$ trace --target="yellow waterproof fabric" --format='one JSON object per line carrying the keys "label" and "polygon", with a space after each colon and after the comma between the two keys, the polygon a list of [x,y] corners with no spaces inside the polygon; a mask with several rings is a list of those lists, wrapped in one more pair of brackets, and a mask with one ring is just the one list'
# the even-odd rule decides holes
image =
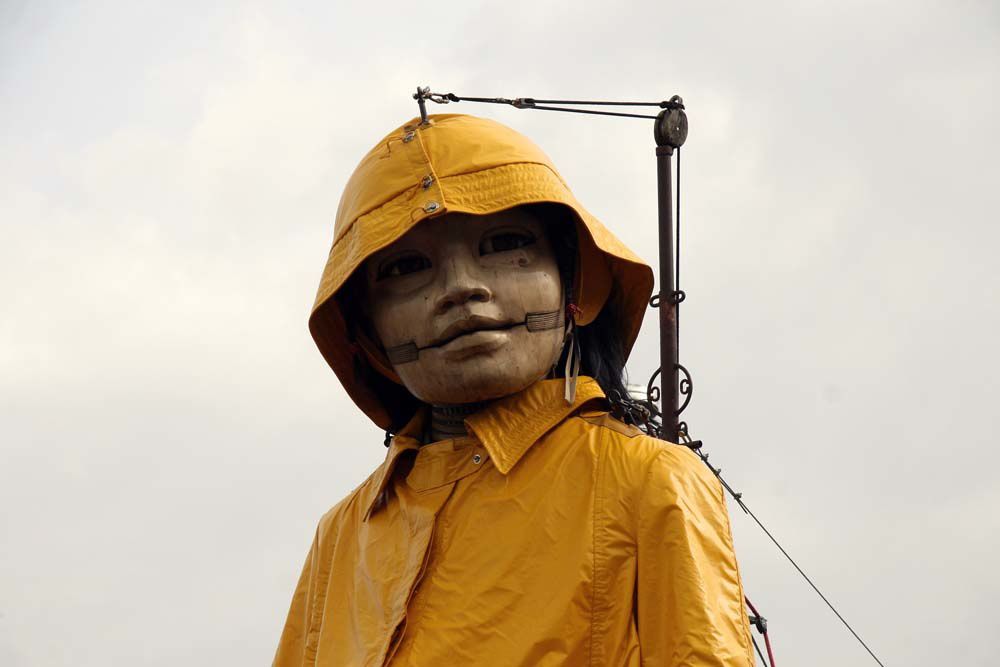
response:
{"label": "yellow waterproof fabric", "polygon": [[532,667],[567,665],[650,667],[753,666],[751,642],[721,484],[689,449],[645,436],[600,411],[602,391],[591,378],[581,378],[575,404],[562,400],[563,380],[542,380],[520,393],[498,400],[466,420],[470,436],[419,446],[425,415],[421,413],[392,441],[384,463],[361,486],[322,518],[299,582],[274,662],[275,667],[465,666]]}
{"label": "yellow waterproof fabric", "polygon": [[576,321],[581,326],[593,321],[610,296],[620,305],[619,330],[627,355],[639,331],[653,285],[653,271],[580,204],[547,156],[528,138],[493,120],[458,114],[431,115],[427,125],[414,119],[385,136],[361,161],[344,190],[337,213],[333,244],[321,280],[309,324],[315,342],[355,403],[381,428],[399,429],[412,415],[417,403],[399,383],[381,349],[353,326],[338,296],[354,271],[373,253],[394,242],[422,220],[450,212],[483,215],[526,204],[560,204],[577,226],[579,245],[574,298],[582,310]]}

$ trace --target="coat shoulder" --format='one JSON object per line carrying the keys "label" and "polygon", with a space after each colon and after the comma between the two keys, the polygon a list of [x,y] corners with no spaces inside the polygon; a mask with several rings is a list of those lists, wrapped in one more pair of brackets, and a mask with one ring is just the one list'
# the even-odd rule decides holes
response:
{"label": "coat shoulder", "polygon": [[709,467],[688,447],[653,437],[645,433],[635,426],[626,424],[605,411],[580,412],[576,416],[586,424],[586,429],[600,429],[606,449],[605,455],[623,469],[630,469],[636,474],[635,481],[641,485],[649,475],[665,475],[677,479],[687,478],[714,488],[718,483]]}
{"label": "coat shoulder", "polygon": [[636,426],[624,423],[606,411],[589,411],[576,414],[579,419],[593,427],[604,430],[612,454],[650,464],[661,457],[668,465],[685,468],[702,468],[703,464],[695,453],[685,446],[649,436]]}

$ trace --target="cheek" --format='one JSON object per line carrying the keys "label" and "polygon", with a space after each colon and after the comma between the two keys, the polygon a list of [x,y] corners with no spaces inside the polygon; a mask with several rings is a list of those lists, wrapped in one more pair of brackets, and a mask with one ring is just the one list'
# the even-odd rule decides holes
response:
{"label": "cheek", "polygon": [[510,281],[510,287],[504,295],[508,298],[518,298],[523,304],[526,312],[537,311],[549,311],[561,309],[563,301],[563,293],[561,280],[554,266],[551,271],[546,269],[515,271]]}
{"label": "cheek", "polygon": [[370,302],[369,311],[374,330],[384,347],[389,347],[412,341],[429,320],[427,309],[431,297],[421,294],[402,296],[387,294],[375,294]]}
{"label": "cheek", "polygon": [[563,300],[562,282],[555,256],[547,245],[539,242],[539,244],[512,251],[487,255],[482,258],[484,268],[490,271],[495,294],[498,299],[512,305],[519,303],[523,305],[525,311],[549,311],[561,308]]}
{"label": "cheek", "polygon": [[390,332],[391,325],[391,321],[388,315],[390,310],[385,304],[381,303],[370,306],[370,317],[374,331],[379,340],[383,342],[387,340],[387,336]]}

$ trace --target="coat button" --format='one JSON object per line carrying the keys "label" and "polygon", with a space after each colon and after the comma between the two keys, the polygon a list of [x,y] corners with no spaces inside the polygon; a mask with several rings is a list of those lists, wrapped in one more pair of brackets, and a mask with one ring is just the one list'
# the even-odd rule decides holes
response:
{"label": "coat button", "polygon": [[481,463],[482,459],[481,455],[477,453],[473,455],[472,459],[474,464],[478,464]]}
{"label": "coat button", "polygon": [[424,204],[423,210],[429,213],[438,210],[441,206],[435,201],[430,201]]}

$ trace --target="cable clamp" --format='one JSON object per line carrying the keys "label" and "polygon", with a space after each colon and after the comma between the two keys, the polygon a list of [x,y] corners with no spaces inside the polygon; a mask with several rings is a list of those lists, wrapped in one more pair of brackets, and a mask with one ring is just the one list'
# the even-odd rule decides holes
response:
{"label": "cable clamp", "polygon": [[762,616],[758,615],[752,615],[752,614],[748,616],[750,624],[754,626],[760,634],[765,635],[767,632],[767,619]]}

